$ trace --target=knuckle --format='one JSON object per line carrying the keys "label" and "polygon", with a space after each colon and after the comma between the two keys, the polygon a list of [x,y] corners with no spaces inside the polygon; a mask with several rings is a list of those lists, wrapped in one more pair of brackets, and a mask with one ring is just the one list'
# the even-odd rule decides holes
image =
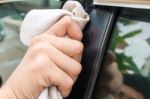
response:
{"label": "knuckle", "polygon": [[42,52],[40,51],[44,49],[43,43],[38,43],[36,44],[33,46],[32,45],[32,49],[36,52]]}
{"label": "knuckle", "polygon": [[71,89],[74,83],[74,80],[70,78],[70,79],[67,80],[67,85],[66,89],[69,89],[67,90]]}
{"label": "knuckle", "polygon": [[30,68],[31,73],[38,75],[40,71],[41,75],[42,74],[44,73],[46,69],[45,66],[46,65],[44,59],[43,61],[43,57],[42,59],[38,57],[38,59],[37,57],[34,61],[33,59],[33,64]]}
{"label": "knuckle", "polygon": [[75,52],[78,54],[81,54],[83,51],[84,46],[80,41],[76,41],[76,44],[74,44],[75,48]]}
{"label": "knuckle", "polygon": [[76,68],[74,68],[74,76],[77,77],[80,73],[82,69],[82,66],[79,62],[76,66]]}
{"label": "knuckle", "polygon": [[77,66],[76,73],[77,77],[79,75],[82,69],[82,65],[79,63]]}
{"label": "knuckle", "polygon": [[34,36],[36,37],[33,37],[31,41],[31,45],[33,45],[37,43],[37,41],[38,43],[40,39],[39,38],[41,37],[38,36]]}
{"label": "knuckle", "polygon": [[48,65],[49,64],[49,60],[46,55],[42,54],[44,55],[40,55],[40,57],[36,57],[35,60],[35,65],[37,68],[37,65],[39,70],[43,70],[44,68],[44,70],[48,68],[47,64]]}
{"label": "knuckle", "polygon": [[31,52],[33,56],[36,56],[44,54],[47,52],[47,47],[45,43],[44,42],[40,42],[35,44],[31,47],[31,51],[33,52]]}
{"label": "knuckle", "polygon": [[45,65],[44,59],[42,57],[38,57],[36,60],[35,65],[39,67],[41,69],[40,67],[44,68],[43,67],[43,65]]}
{"label": "knuckle", "polygon": [[62,19],[65,21],[66,25],[71,25],[73,22],[72,18],[68,16],[66,16]]}
{"label": "knuckle", "polygon": [[46,39],[44,38],[46,38],[44,34],[40,35],[38,35],[32,38],[31,43],[31,45],[33,45],[44,40]]}

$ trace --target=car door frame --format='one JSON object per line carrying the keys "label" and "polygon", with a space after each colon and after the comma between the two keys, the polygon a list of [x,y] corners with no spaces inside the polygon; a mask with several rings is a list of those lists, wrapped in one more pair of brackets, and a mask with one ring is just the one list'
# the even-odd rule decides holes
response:
{"label": "car door frame", "polygon": [[84,49],[81,63],[83,67],[82,71],[73,87],[72,91],[70,95],[67,99],[91,99],[93,91],[98,74],[99,73],[103,58],[105,53],[105,49],[107,48],[107,43],[109,42],[113,28],[114,28],[117,16],[118,16],[119,8],[114,7],[96,6],[92,5],[92,2],[87,2],[87,0],[82,0],[79,2],[81,2],[87,12],[89,13],[90,17],[90,21],[85,28],[83,32],[84,32],[83,40],[82,41],[84,45]]}

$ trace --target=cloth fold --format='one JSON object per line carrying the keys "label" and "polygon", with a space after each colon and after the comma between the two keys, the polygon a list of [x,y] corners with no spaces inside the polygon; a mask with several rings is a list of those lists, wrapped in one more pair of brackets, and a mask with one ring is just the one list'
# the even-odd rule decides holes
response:
{"label": "cloth fold", "polygon": [[[39,9],[32,10],[29,12],[27,14],[22,23],[20,31],[20,39],[23,44],[27,46],[29,46],[31,41],[34,36],[35,38],[35,36],[45,32],[47,30],[53,25],[60,19],[64,16],[69,16],[78,24],[81,29],[83,29],[89,20],[89,16],[84,10],[82,6],[79,2],[75,1],[67,1],[64,5],[62,9],[51,9],[37,10]],[[39,99],[61,99],[63,98],[60,93],[55,86],[51,86],[53,87],[47,88],[45,89],[38,98]]]}

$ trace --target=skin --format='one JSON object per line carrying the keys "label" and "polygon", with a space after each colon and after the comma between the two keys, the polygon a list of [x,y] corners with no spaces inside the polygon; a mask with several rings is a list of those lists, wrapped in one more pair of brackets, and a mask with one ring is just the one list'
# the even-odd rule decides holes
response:
{"label": "skin", "polygon": [[144,99],[143,95],[137,91],[130,87],[124,84],[123,86],[122,84],[121,90],[118,97],[115,99]]}
{"label": "skin", "polygon": [[[143,95],[139,92],[137,91],[133,88],[123,83],[123,76],[119,70],[118,68],[118,64],[116,63],[116,59],[115,55],[112,51],[108,51],[106,55],[107,55],[106,58],[107,58],[104,62],[102,70],[103,70],[102,75],[99,82],[98,83],[97,88],[96,86],[96,90],[93,96],[95,97],[93,99],[145,99]],[[111,98],[110,97],[111,95]]]}
{"label": "skin", "polygon": [[[83,45],[80,40],[82,39],[82,32],[78,26],[71,18],[66,16],[67,17],[64,17],[50,28],[42,34],[37,36],[33,38],[31,44],[28,49],[24,57],[16,69],[12,74],[7,81],[2,87],[0,90],[0,97],[3,99],[36,99],[45,87],[56,86],[64,97],[68,96],[71,90],[73,85],[77,78],[80,72],[82,67],[80,63],[82,51],[83,51]],[[67,34],[70,38],[64,38]]]}
{"label": "skin", "polygon": [[100,74],[103,75],[98,77],[100,77],[99,79],[101,80],[97,81],[97,87],[96,87],[94,95],[93,94],[94,98],[92,99],[102,99],[102,97],[107,97],[110,93],[113,97],[114,96],[119,92],[121,87],[123,83],[123,78],[121,73],[118,68],[118,64],[116,63],[116,59],[115,55],[112,51],[108,51],[106,55],[106,59],[107,58],[104,62],[102,66],[102,71],[104,71]]}

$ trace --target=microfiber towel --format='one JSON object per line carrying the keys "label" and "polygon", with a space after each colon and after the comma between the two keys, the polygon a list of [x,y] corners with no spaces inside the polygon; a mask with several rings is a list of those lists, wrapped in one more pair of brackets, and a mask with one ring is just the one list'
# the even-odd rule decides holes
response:
{"label": "microfiber towel", "polygon": [[[79,2],[75,1],[67,1],[64,5],[62,9],[44,9],[40,10],[38,9],[32,10],[29,12],[28,12],[23,21],[21,26],[20,33],[20,39],[23,44],[27,46],[29,46],[32,39],[35,36],[45,32],[46,31],[54,24],[64,16],[70,16],[79,26],[82,30],[88,22],[89,20],[89,16],[84,10],[82,6]],[[63,98],[60,93],[58,89],[54,86],[45,89],[38,98],[39,99],[61,99]]]}

